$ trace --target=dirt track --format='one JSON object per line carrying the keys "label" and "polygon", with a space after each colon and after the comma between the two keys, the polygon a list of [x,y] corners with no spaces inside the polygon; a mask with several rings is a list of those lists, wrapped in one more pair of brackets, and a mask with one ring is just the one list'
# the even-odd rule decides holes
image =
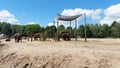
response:
{"label": "dirt track", "polygon": [[2,41],[0,47],[0,68],[120,68],[120,39],[88,39],[88,41],[89,42],[85,43],[82,38],[81,40],[77,41],[62,41],[58,42],[52,41],[45,41],[47,42],[40,41],[28,42],[24,40],[23,41],[22,43],[15,43],[13,39],[11,42],[5,42],[4,40],[0,40]]}

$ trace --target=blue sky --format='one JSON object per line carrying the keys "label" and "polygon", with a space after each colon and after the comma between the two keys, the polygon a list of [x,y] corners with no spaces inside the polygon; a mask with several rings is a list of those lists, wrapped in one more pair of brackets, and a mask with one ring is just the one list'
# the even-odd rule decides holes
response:
{"label": "blue sky", "polygon": [[[88,23],[98,23],[98,22],[100,23],[101,21],[106,22],[107,17],[105,16],[107,15],[109,16],[105,11],[107,12],[107,9],[112,7],[112,5],[117,6],[117,7],[115,8],[119,8],[120,0],[89,0],[91,1],[87,0],[0,0],[0,15],[1,13],[0,17],[0,21],[5,21],[11,17],[10,21],[9,21],[10,23],[15,22],[19,22],[17,23],[21,24],[36,23],[41,25],[42,26],[46,26],[51,23],[52,23],[52,21],[56,18],[57,14],[58,13],[66,15],[68,15],[80,14],[80,12],[84,12],[85,10],[85,13],[89,12],[91,13],[88,13],[87,19]],[[119,11],[116,9],[114,10],[119,12],[116,13],[119,13],[120,11]],[[77,21],[79,22],[82,20],[80,19]],[[97,17],[95,20],[92,18]],[[4,16],[5,14],[6,13],[6,17]],[[8,13],[10,14],[7,15],[7,13]],[[116,16],[119,17],[119,16],[120,15]],[[72,14],[71,13],[72,11]],[[119,21],[119,18],[118,19]]]}

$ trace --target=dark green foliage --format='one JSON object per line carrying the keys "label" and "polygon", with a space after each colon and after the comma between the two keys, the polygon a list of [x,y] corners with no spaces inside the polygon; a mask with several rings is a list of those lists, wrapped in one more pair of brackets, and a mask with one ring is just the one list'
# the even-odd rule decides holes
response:
{"label": "dark green foliage", "polygon": [[42,27],[40,32],[46,34],[44,35],[48,38],[53,38],[53,34],[55,34],[57,30],[58,29],[54,26],[47,26],[46,28]]}
{"label": "dark green foliage", "polygon": [[29,24],[31,25],[26,25],[26,33],[28,34],[32,34],[39,33],[41,29],[41,27],[37,24]]}
{"label": "dark green foliage", "polygon": [[11,24],[3,22],[1,24],[1,31],[0,32],[4,34],[5,36],[10,37],[12,34],[12,29],[10,28],[11,26]]}
{"label": "dark green foliage", "polygon": [[96,38],[98,37],[99,29],[99,25],[97,24],[93,25],[92,23],[91,25],[89,25],[91,31],[93,36],[91,37]]}
{"label": "dark green foliage", "polygon": [[45,28],[45,32],[46,36],[50,38],[53,37],[53,29],[55,33],[57,30],[55,26],[48,26]]}
{"label": "dark green foliage", "polygon": [[110,29],[108,25],[107,24],[103,24],[105,25],[100,26],[99,30],[98,35],[97,37],[102,38],[109,37],[110,33]]}
{"label": "dark green foliage", "polygon": [[40,32],[43,33],[44,33],[45,29],[46,28],[42,27],[41,28]]}
{"label": "dark green foliage", "polygon": [[111,26],[110,25],[111,33],[111,37],[118,38],[120,38],[120,23],[117,23],[115,20]]}
{"label": "dark green foliage", "polygon": [[65,31],[65,29],[64,25],[60,25],[58,28],[57,33],[59,34],[64,31]]}
{"label": "dark green foliage", "polygon": [[0,21],[0,35],[2,32],[2,23]]}
{"label": "dark green foliage", "polygon": [[70,26],[66,28],[66,32],[67,30],[68,32],[72,31],[72,26],[71,28]]}
{"label": "dark green foliage", "polygon": [[66,32],[67,30],[70,34],[70,35],[72,38],[76,36],[75,32],[76,34],[75,27],[73,30],[72,27],[71,28],[70,26],[66,28]]}
{"label": "dark green foliage", "polygon": [[21,30],[21,32],[19,32],[23,35],[21,36],[27,36],[26,30],[26,26],[24,25],[20,26],[22,27]]}
{"label": "dark green foliage", "polygon": [[78,29],[78,36],[83,37],[81,38],[85,37],[84,26],[82,25],[80,25]]}
{"label": "dark green foliage", "polygon": [[11,25],[12,33],[13,36],[15,33],[23,33],[21,32],[23,28],[21,25],[13,24],[15,25]]}
{"label": "dark green foliage", "polygon": [[86,25],[86,33],[88,38],[94,37],[93,36],[91,29],[90,31],[90,26],[88,25]]}
{"label": "dark green foliage", "polygon": [[[21,33],[23,37],[24,36],[27,36],[27,34],[43,33],[44,33],[46,37],[53,37],[53,33],[58,34],[59,34],[64,31],[67,31],[71,33],[71,37],[75,37],[77,33],[77,36],[84,38],[85,36],[85,30],[84,25],[80,25],[77,29],[76,31],[76,28],[72,29],[72,27],[68,27],[65,29],[64,25],[60,25],[58,28],[58,29],[54,26],[41,27],[40,25],[36,24],[23,25],[11,24],[4,22],[0,22],[0,34],[4,34],[4,36],[12,36],[16,33]],[[86,27],[87,37],[90,38],[105,38],[107,37],[120,38],[120,23],[115,21],[114,21],[111,26],[109,26],[106,24],[102,25],[98,24],[87,24]]]}

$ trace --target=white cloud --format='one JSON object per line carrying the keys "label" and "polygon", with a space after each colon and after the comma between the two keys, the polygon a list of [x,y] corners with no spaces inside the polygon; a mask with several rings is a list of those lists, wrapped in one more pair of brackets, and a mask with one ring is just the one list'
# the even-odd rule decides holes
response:
{"label": "white cloud", "polygon": [[120,4],[116,4],[118,5],[113,5],[104,10],[104,13],[105,17],[101,20],[101,24],[106,24],[111,25],[113,21],[119,21],[120,23]]}
{"label": "white cloud", "polygon": [[[113,21],[117,21],[120,22],[120,2],[119,4],[113,5],[112,5],[109,7],[105,9],[94,9],[96,10],[90,9],[83,9],[79,8],[71,9],[64,9],[61,14],[61,15],[70,16],[81,14],[87,13],[86,14],[87,18],[91,18],[92,21],[99,21],[101,25],[102,24],[106,24],[111,25]],[[69,26],[69,22],[64,21],[60,21],[60,24],[64,24],[65,26]],[[84,17],[81,17],[77,20],[79,20]],[[50,25],[54,25],[51,23],[47,24]],[[72,23],[72,26],[74,26],[74,23]],[[100,16],[103,15],[102,17]]]}
{"label": "white cloud", "polygon": [[13,24],[19,24],[18,21],[13,14],[12,15],[9,11],[5,10],[1,10],[0,13],[0,22],[5,22]]}
{"label": "white cloud", "polygon": [[[70,26],[70,22],[68,21],[59,21],[59,26],[62,25],[64,25],[66,27]],[[75,27],[75,21],[71,21],[71,27]],[[47,24],[49,25],[47,26],[52,26],[53,24],[53,22],[51,22]],[[55,18],[55,25],[57,28],[57,20]],[[78,25],[78,22],[77,23]]]}
{"label": "white cloud", "polygon": [[36,23],[32,21],[32,22],[27,23],[29,24],[36,24]]}
{"label": "white cloud", "polygon": [[50,22],[49,24],[48,22],[48,26],[52,26],[54,24]]}
{"label": "white cloud", "polygon": [[96,20],[101,19],[100,14],[102,13],[102,9],[98,9],[94,10],[86,9],[77,8],[75,9],[64,9],[62,13],[60,14],[63,15],[69,16],[74,15],[82,14],[86,13],[86,16],[92,18],[92,20]]}
{"label": "white cloud", "polygon": [[56,27],[57,25],[57,20],[56,19],[52,22],[49,22],[48,25],[49,26],[55,25],[53,24],[54,21]]}
{"label": "white cloud", "polygon": [[[86,13],[86,16],[92,19],[93,20],[100,20],[101,19],[100,14],[102,13],[102,9],[98,9],[94,10],[86,9],[77,8],[73,9],[64,9],[61,14],[61,15],[70,16],[82,14]],[[62,24],[66,27],[70,26],[70,22],[63,21],[59,21],[59,25],[63,25]],[[72,27],[76,26],[75,25],[74,21],[72,21],[71,24]],[[54,25],[51,23],[47,24],[50,25]],[[84,17],[80,17],[78,20],[82,18]],[[57,22],[56,21],[56,23],[57,23]],[[78,23],[77,22],[77,24],[78,24]]]}

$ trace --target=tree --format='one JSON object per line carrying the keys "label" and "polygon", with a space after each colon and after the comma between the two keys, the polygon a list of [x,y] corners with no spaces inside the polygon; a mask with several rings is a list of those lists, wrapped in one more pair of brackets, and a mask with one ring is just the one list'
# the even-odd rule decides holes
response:
{"label": "tree", "polygon": [[107,24],[103,24],[100,28],[99,32],[102,34],[100,35],[102,38],[109,37],[110,33],[110,30],[108,25]]}
{"label": "tree", "polygon": [[45,33],[47,37],[52,37],[53,33],[53,28],[51,26],[47,26],[45,29]]}
{"label": "tree", "polygon": [[2,32],[2,25],[0,21],[0,35]]}
{"label": "tree", "polygon": [[[83,39],[85,36],[85,29],[84,25],[80,25],[77,31],[78,31],[78,36],[82,37]],[[89,25],[90,24],[86,25],[86,34],[88,38],[93,37],[92,31],[91,30],[89,26]]]}
{"label": "tree", "polygon": [[111,30],[111,36],[115,38],[120,38],[120,23],[119,23],[115,21],[114,21],[112,25],[110,26]]}
{"label": "tree", "polygon": [[68,32],[72,31],[72,26],[71,28],[70,26],[66,28],[66,32],[67,30]]}
{"label": "tree", "polygon": [[110,33],[110,29],[108,25],[106,24],[101,25],[99,24],[94,24],[96,25],[90,24],[92,25],[89,25],[92,32],[94,38],[102,38],[109,37]]}
{"label": "tree", "polygon": [[30,24],[26,26],[26,30],[27,36],[28,34],[32,34],[39,33],[41,29],[41,28],[38,24]]}
{"label": "tree", "polygon": [[58,35],[59,34],[64,31],[65,31],[65,29],[64,25],[60,25],[57,30]]}
{"label": "tree", "polygon": [[9,36],[10,37],[12,33],[12,29],[10,28],[11,24],[4,22],[3,21],[1,25],[2,27],[1,31],[5,36]]}
{"label": "tree", "polygon": [[27,36],[26,30],[26,26],[24,25],[20,26],[22,27],[21,32],[22,36]]}
{"label": "tree", "polygon": [[71,37],[75,37],[75,29],[71,29],[73,28],[71,27],[70,26],[66,28],[66,31],[70,32]]}
{"label": "tree", "polygon": [[88,26],[90,26],[90,29],[92,33],[94,38],[97,38],[98,36],[99,29],[99,25],[97,24],[94,25],[92,24]]}
{"label": "tree", "polygon": [[12,26],[11,24],[12,34],[13,35],[16,33],[23,33],[21,32],[22,30],[22,26],[17,24],[13,24]]}
{"label": "tree", "polygon": [[41,27],[40,33],[44,33],[45,29],[44,27]]}
{"label": "tree", "polygon": [[88,38],[94,37],[93,36],[92,31],[90,29],[89,23],[87,26],[86,24],[86,34]]}
{"label": "tree", "polygon": [[78,31],[78,36],[83,37],[81,38],[85,37],[84,26],[82,25],[80,25],[77,31]]}

